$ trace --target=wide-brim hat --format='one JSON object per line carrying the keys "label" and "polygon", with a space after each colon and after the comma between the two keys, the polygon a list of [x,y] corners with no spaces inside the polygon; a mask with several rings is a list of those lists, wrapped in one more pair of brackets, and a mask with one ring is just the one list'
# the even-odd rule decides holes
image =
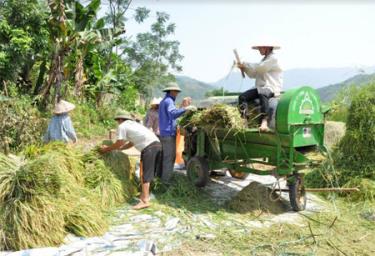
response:
{"label": "wide-brim hat", "polygon": [[162,99],[160,98],[155,98],[155,97],[151,100],[150,105],[159,105]]}
{"label": "wide-brim hat", "polygon": [[163,89],[163,92],[176,91],[181,92],[181,88],[179,87],[177,83],[173,82],[169,82],[171,83],[168,83],[166,88]]}
{"label": "wide-brim hat", "polygon": [[131,113],[130,113],[126,111],[118,111],[114,118],[114,120],[122,119],[127,120],[133,120],[134,118]]}
{"label": "wide-brim hat", "polygon": [[61,100],[55,105],[53,113],[56,114],[68,113],[74,109],[75,109],[75,105],[69,102],[62,100]]}
{"label": "wide-brim hat", "polygon": [[256,45],[252,46],[252,49],[256,49],[257,50],[262,47],[270,48],[274,48],[272,49],[277,50],[281,48],[280,46],[269,44],[264,44],[260,45]]}

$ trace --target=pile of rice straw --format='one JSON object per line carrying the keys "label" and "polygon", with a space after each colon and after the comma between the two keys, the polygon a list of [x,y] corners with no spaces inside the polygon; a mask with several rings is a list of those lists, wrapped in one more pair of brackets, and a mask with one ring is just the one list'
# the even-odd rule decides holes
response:
{"label": "pile of rice straw", "polygon": [[[134,195],[129,192],[136,193],[136,184],[131,179],[129,158],[124,154],[115,152],[107,154],[103,160],[95,151],[83,156],[62,143],[53,143],[40,148],[32,146],[26,150],[26,160],[22,161],[18,158],[11,158],[0,154],[0,249],[11,250],[17,250],[36,247],[55,246],[61,244],[68,232],[78,236],[94,236],[103,234],[108,229],[107,211],[113,207],[118,205]],[[105,163],[107,158],[116,159],[116,166],[109,166]],[[114,172],[114,168],[118,168],[117,172],[128,173],[121,176]],[[128,184],[125,190],[123,184]]]}
{"label": "pile of rice straw", "polygon": [[252,182],[242,190],[233,198],[228,203],[228,208],[236,212],[241,213],[263,212],[275,214],[279,214],[284,212],[288,210],[288,204],[281,200],[274,200],[279,196],[269,188],[259,183],[254,181]]}
{"label": "pile of rice straw", "polygon": [[216,104],[204,110],[191,113],[187,114],[181,119],[180,124],[182,127],[191,126],[201,127],[205,128],[207,127],[215,129],[216,128],[222,128],[238,130],[244,129],[247,127],[258,127],[258,122],[256,116],[249,118],[246,123],[245,118],[242,118],[240,112],[236,107],[228,105],[220,104]]}

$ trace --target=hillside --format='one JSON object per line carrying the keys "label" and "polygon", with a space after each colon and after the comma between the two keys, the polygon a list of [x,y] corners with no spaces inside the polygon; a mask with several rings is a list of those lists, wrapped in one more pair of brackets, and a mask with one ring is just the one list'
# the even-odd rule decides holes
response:
{"label": "hillside", "polygon": [[[205,98],[206,91],[207,92],[222,86],[227,90],[233,92],[244,91],[252,86],[254,81],[247,78],[242,79],[240,73],[235,71],[231,75],[217,83],[214,86],[197,80],[186,76],[176,76],[177,83],[178,83],[182,90],[180,97],[181,98],[188,96],[192,97],[194,101],[199,101]],[[310,83],[306,82],[302,82],[305,78],[307,82],[313,76],[307,75],[309,69],[301,69],[299,70],[291,70],[284,72],[289,76],[293,75],[297,77],[294,81],[302,81],[293,87],[308,85],[317,88],[319,94],[320,94],[322,101],[326,102],[335,98],[339,91],[346,87],[353,85],[360,86],[367,84],[372,81],[375,81],[375,73],[371,74],[358,74],[350,77],[342,82],[330,84],[322,87],[314,86]],[[324,69],[319,72],[316,69],[312,74],[322,75],[322,78],[315,78],[315,81],[328,81],[327,71],[332,69],[324,70]],[[159,90],[155,90],[154,95],[161,96],[164,94]],[[298,78],[298,74],[306,74],[303,78]],[[285,90],[292,88],[288,86]],[[328,79],[333,79],[333,75]],[[338,72],[339,69],[334,69]]]}
{"label": "hillside", "polygon": [[319,92],[322,101],[327,102],[333,100],[342,89],[353,85],[358,86],[362,86],[367,84],[371,82],[375,82],[375,73],[373,74],[363,74],[357,75],[346,80],[340,83],[338,83],[323,87],[318,89],[318,94]]}
{"label": "hillside", "polygon": [[[292,69],[284,71],[284,90],[285,90],[304,85],[308,85],[314,88],[318,88],[334,84],[343,81],[359,74],[360,72],[365,73],[371,73],[375,72],[375,67],[368,67],[363,69],[348,67],[342,68],[308,68]],[[254,80],[246,77],[245,79],[242,78],[240,73],[236,70],[227,77],[223,78],[216,82],[211,84],[216,87],[223,87],[229,91],[243,91],[253,86],[254,86]]]}
{"label": "hillside", "polygon": [[[176,80],[182,91],[179,97],[181,99],[188,96],[192,98],[194,101],[198,101],[204,99],[205,97],[206,92],[210,91],[216,88],[211,85],[207,84],[192,78],[185,76],[176,76]],[[156,91],[154,91],[154,95],[158,96],[156,97],[161,97],[163,94],[160,89]]]}

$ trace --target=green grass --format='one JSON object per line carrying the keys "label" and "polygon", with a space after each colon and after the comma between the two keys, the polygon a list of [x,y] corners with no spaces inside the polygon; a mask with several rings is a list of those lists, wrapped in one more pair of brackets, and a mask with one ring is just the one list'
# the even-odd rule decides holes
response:
{"label": "green grass", "polygon": [[[274,224],[269,227],[259,228],[254,227],[253,222],[264,223],[276,215],[259,212],[254,212],[242,214],[229,209],[225,206],[220,206],[213,202],[205,191],[193,187],[184,176],[176,176],[169,187],[155,191],[156,197],[151,208],[142,212],[151,214],[157,211],[163,212],[166,217],[178,217],[184,226],[188,227],[189,232],[180,236],[183,242],[183,246],[165,255],[373,255],[375,251],[375,245],[371,240],[375,235],[375,222],[364,219],[364,215],[375,211],[375,204],[369,203],[353,203],[347,200],[339,199],[327,204],[327,209],[321,212],[305,214],[305,213],[298,214],[299,219],[295,224],[281,223]],[[207,234],[213,234],[216,238],[207,240],[197,239],[197,235],[203,236]]]}

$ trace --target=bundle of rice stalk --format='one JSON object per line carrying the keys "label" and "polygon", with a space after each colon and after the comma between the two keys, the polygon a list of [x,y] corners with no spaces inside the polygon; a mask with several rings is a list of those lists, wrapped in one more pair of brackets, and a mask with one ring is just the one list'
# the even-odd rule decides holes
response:
{"label": "bundle of rice stalk", "polygon": [[82,174],[84,170],[84,166],[82,160],[82,154],[78,150],[63,142],[56,141],[43,145],[44,146],[31,145],[25,148],[26,149],[22,152],[26,159],[31,160],[35,159],[39,157],[47,154],[54,153],[59,154],[58,159],[63,162],[63,164],[67,169],[72,170],[71,174],[75,175],[78,180],[82,181]]}
{"label": "bundle of rice stalk", "polygon": [[[139,183],[135,178],[135,170],[136,160],[123,152],[119,150],[115,150],[108,153],[104,154],[100,156],[104,161],[105,165],[110,169],[117,179],[119,179],[121,182],[125,199],[125,200],[129,200],[134,196],[138,194]],[[109,145],[113,141],[103,141],[103,144]]]}
{"label": "bundle of rice stalk", "polygon": [[82,175],[83,171],[83,167],[82,162],[78,159],[67,157],[58,152],[50,152],[40,156],[35,159],[28,162],[20,168],[19,176],[23,178],[19,186],[25,186],[25,189],[30,188],[32,193],[37,195],[41,193],[51,195],[58,197],[63,197],[71,193],[75,193],[78,187],[83,186],[84,182],[84,179]]}
{"label": "bundle of rice stalk", "polygon": [[85,182],[85,186],[92,191],[98,196],[103,207],[112,207],[120,203],[123,203],[125,194],[120,180],[119,180],[105,164],[104,161],[95,157],[97,154],[92,152],[84,156],[85,167],[84,178]]}
{"label": "bundle of rice stalk", "polygon": [[4,249],[12,249],[16,250],[21,249],[49,245],[56,245],[62,242],[66,234],[64,227],[64,219],[58,205],[57,200],[54,196],[50,196],[49,193],[56,194],[61,184],[57,176],[51,172],[46,175],[31,168],[26,165],[20,168],[6,169],[0,170],[0,218],[3,228],[4,238],[0,247]]}
{"label": "bundle of rice stalk", "polygon": [[189,112],[183,115],[179,120],[179,125],[184,128],[185,128],[188,126],[195,126],[199,125],[199,124],[203,111],[198,111],[194,112]]}
{"label": "bundle of rice stalk", "polygon": [[248,127],[258,127],[257,115],[255,111],[250,111],[250,117],[246,120],[241,117],[239,110],[235,107],[230,105],[220,104],[216,104],[202,111],[200,111],[187,115],[180,123],[183,127],[190,126],[188,125],[195,126],[205,128],[209,128],[213,129],[220,128],[239,130],[244,129]]}
{"label": "bundle of rice stalk", "polygon": [[98,200],[95,195],[90,195],[88,191],[82,191],[82,193],[80,196],[74,195],[71,197],[71,201],[67,202],[66,200],[64,207],[64,212],[65,228],[68,232],[76,235],[81,237],[96,236],[103,235],[108,228],[108,224],[107,220],[100,209]]}
{"label": "bundle of rice stalk", "polygon": [[0,248],[4,250],[17,250],[37,247],[50,246],[55,246],[61,244],[66,234],[64,216],[57,201],[44,196],[37,197],[33,197],[26,201],[20,200],[17,198],[13,198],[1,203],[0,221],[3,225],[3,238],[0,242]]}
{"label": "bundle of rice stalk", "polygon": [[[89,196],[90,192],[84,185],[84,180],[82,176],[82,167],[79,161],[74,164],[68,162],[75,158],[69,158],[58,152],[49,152],[39,156],[23,165],[14,169],[3,170],[0,174],[0,219],[3,224],[4,242],[0,247],[15,250],[43,246],[54,246],[63,242],[67,230],[77,235],[88,235],[101,233],[107,227],[100,203],[94,198]],[[78,170],[71,167],[78,166]]]}
{"label": "bundle of rice stalk", "polygon": [[240,129],[245,129],[245,123],[238,110],[238,109],[232,106],[220,104],[217,104],[203,111],[202,115],[200,119],[200,125],[204,127],[207,126],[211,126],[215,128],[219,128]]}
{"label": "bundle of rice stalk", "polygon": [[[72,155],[63,155],[60,153],[47,153],[32,161],[29,165],[29,170],[35,174],[42,168],[42,177],[46,180],[54,180],[46,177],[50,172],[55,173],[60,182],[60,189],[54,193],[48,194],[59,199],[60,210],[64,213],[65,225],[66,229],[76,235],[81,236],[98,235],[103,233],[107,227],[107,223],[103,212],[104,206],[109,205],[99,202],[107,199],[106,197],[100,198],[92,193],[86,185],[88,170],[83,171],[82,162],[80,158],[76,158]],[[112,191],[113,201],[121,201],[121,193],[120,186],[112,175],[110,182],[115,191]],[[77,162],[75,163],[69,162],[72,160]],[[78,169],[72,169],[75,165]],[[47,183],[44,187],[48,187]]]}

